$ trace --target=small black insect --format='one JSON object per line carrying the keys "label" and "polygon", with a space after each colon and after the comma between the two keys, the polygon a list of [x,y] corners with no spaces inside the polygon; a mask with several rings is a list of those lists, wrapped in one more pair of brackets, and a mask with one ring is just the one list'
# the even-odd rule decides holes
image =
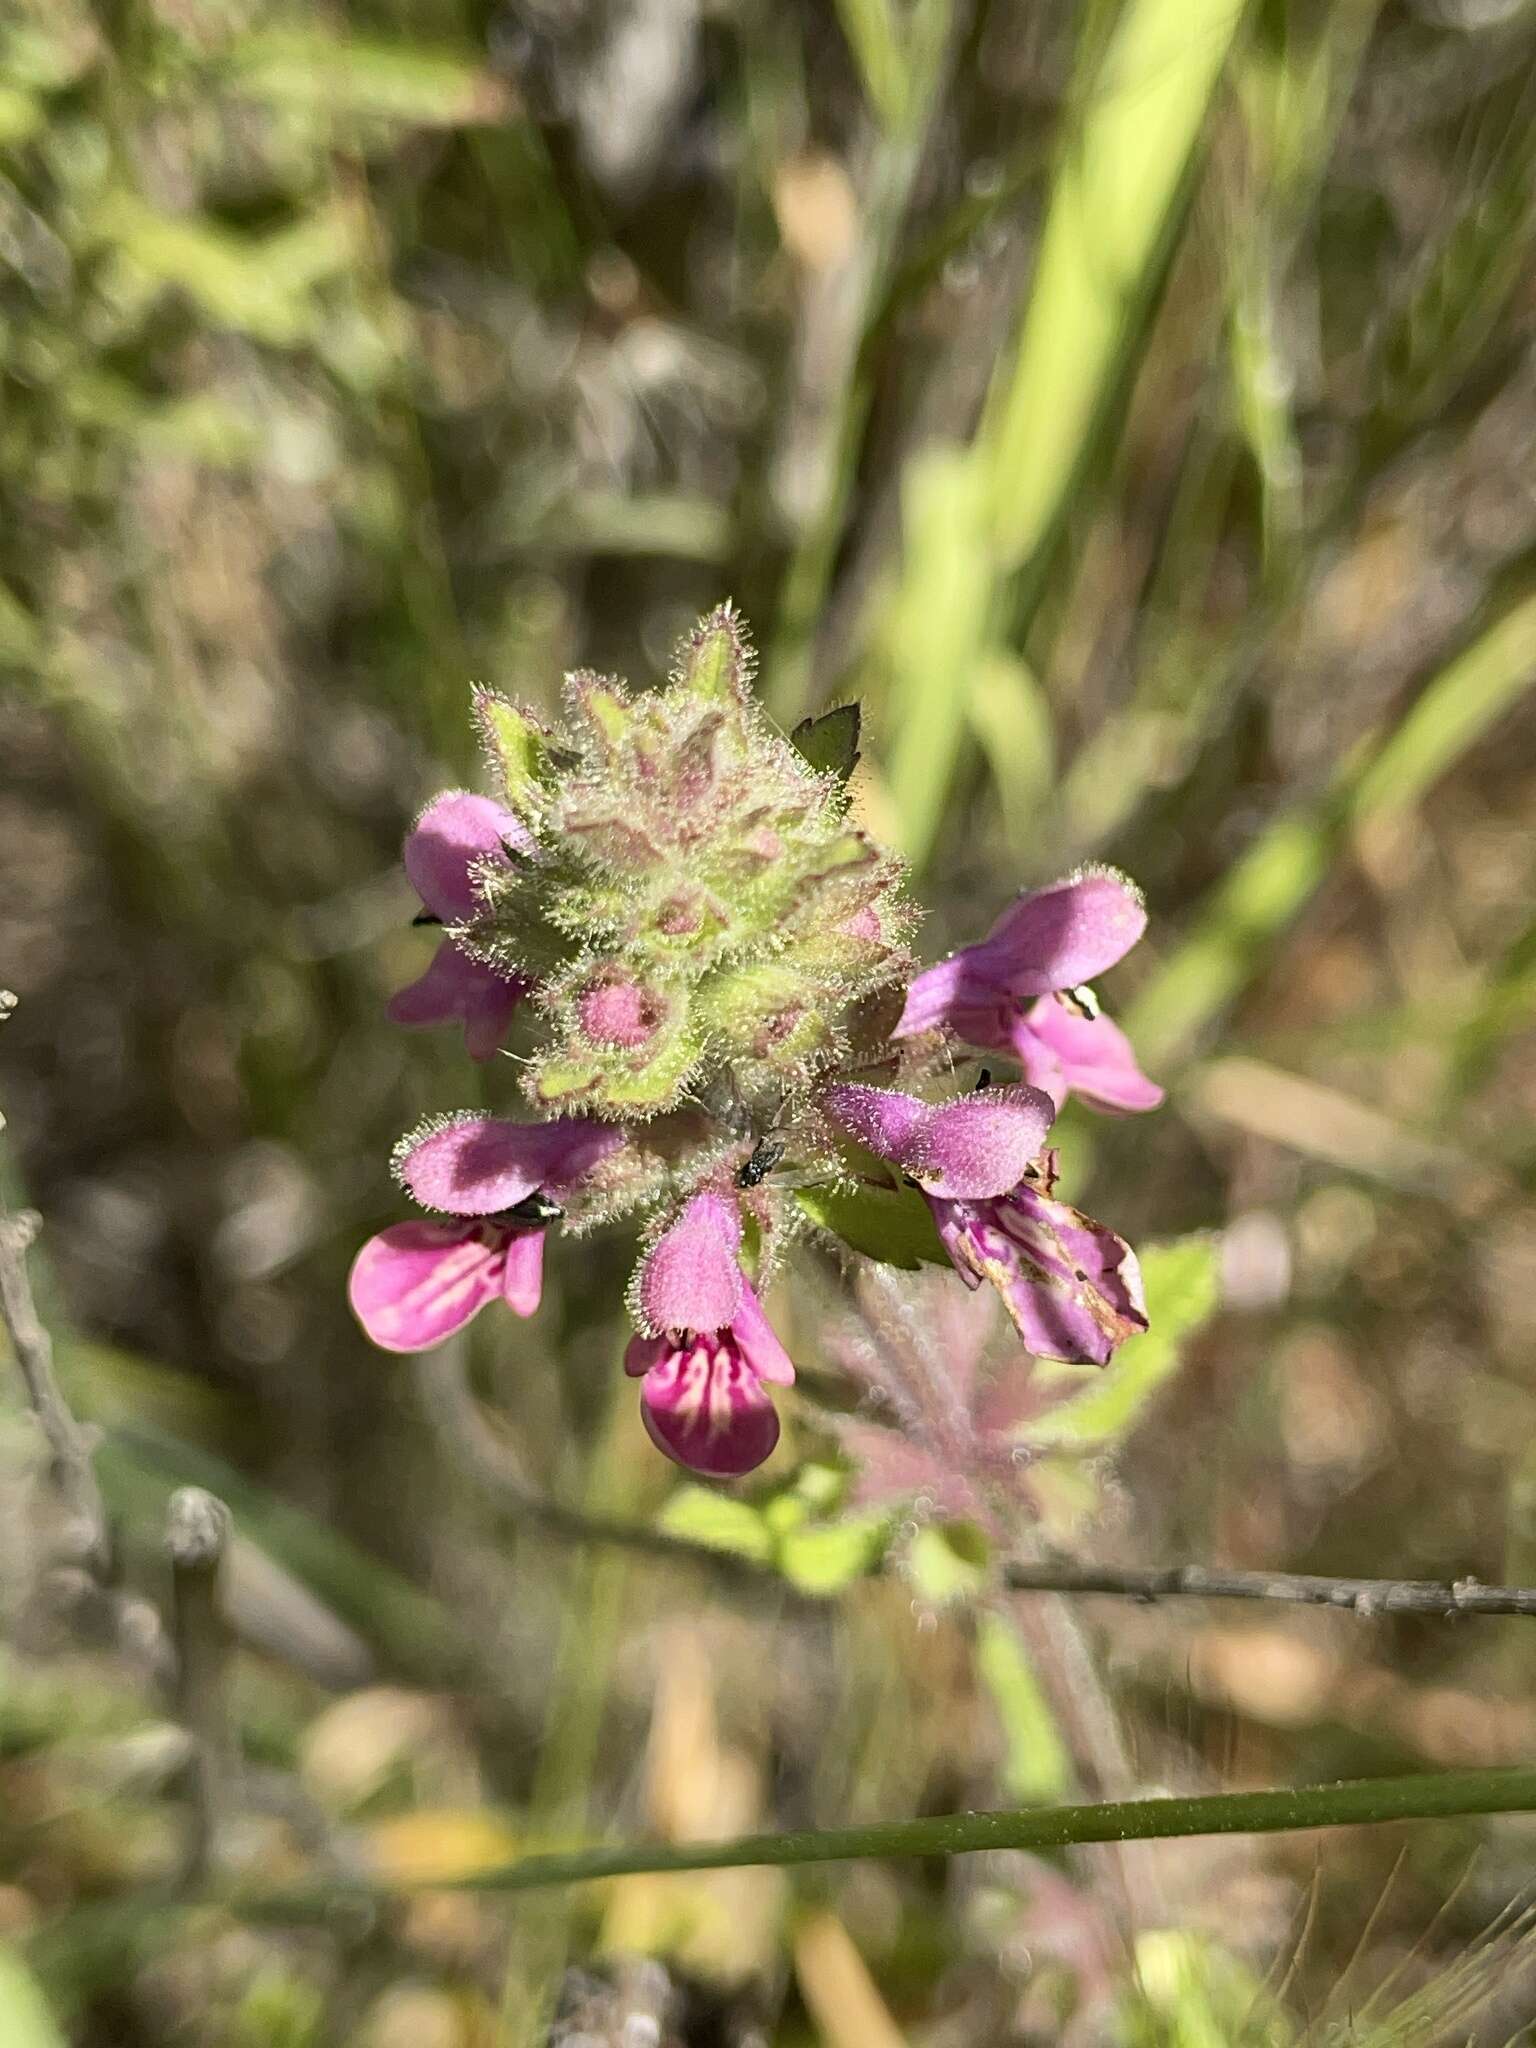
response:
{"label": "small black insect", "polygon": [[737,1188],[750,1189],[759,1185],[782,1159],[786,1150],[785,1143],[769,1134],[759,1139],[752,1153],[739,1169],[735,1177]]}
{"label": "small black insect", "polygon": [[501,1220],[508,1223],[536,1226],[542,1226],[559,1221],[566,1215],[563,1206],[541,1190],[537,1190],[501,1213]]}

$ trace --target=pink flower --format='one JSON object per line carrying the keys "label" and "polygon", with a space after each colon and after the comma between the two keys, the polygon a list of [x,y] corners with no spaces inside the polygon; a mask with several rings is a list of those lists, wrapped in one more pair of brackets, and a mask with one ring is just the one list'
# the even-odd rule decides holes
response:
{"label": "pink flower", "polygon": [[907,1036],[944,1025],[977,1047],[1013,1051],[1028,1083],[1047,1092],[1059,1108],[1074,1089],[1096,1107],[1108,1110],[1149,1110],[1163,1100],[1163,1091],[1140,1072],[1127,1038],[1107,1017],[1077,1013],[1058,998],[1113,966],[1136,943],[1146,926],[1146,911],[1139,893],[1128,879],[1109,869],[1094,869],[1015,899],[982,942],[962,950],[914,978],[894,1036]]}
{"label": "pink flower", "polygon": [[556,1201],[625,1141],[621,1130],[580,1117],[558,1117],[539,1124],[466,1113],[454,1117],[431,1120],[399,1141],[394,1160],[396,1174],[409,1193],[425,1207],[457,1216],[486,1217],[512,1210],[541,1192]]}
{"label": "pink flower", "polygon": [[1066,997],[1048,994],[1008,1021],[1008,1040],[1028,1083],[1048,1094],[1060,1109],[1070,1094],[1076,1094],[1093,1107],[1109,1113],[1146,1111],[1156,1108],[1164,1099],[1164,1090],[1141,1073],[1129,1038],[1106,1014],[1085,1015]]}
{"label": "pink flower", "polygon": [[974,1289],[987,1279],[995,1286],[1026,1348],[1037,1357],[1105,1366],[1121,1342],[1149,1327],[1138,1263],[1132,1249],[1110,1229],[1026,1182],[989,1201],[931,1202],[940,1236],[961,1278]]}
{"label": "pink flower", "polygon": [[695,1195],[644,1258],[633,1295],[642,1331],[631,1340],[624,1358],[625,1372],[641,1379],[642,1418],[654,1444],[677,1463],[712,1477],[738,1477],[760,1465],[776,1446],[781,1426],[763,1386],[794,1382],[794,1366],[770,1326],[738,1262],[742,1228],[736,1205],[716,1193]]}
{"label": "pink flower", "polygon": [[823,1107],[836,1123],[879,1156],[901,1167],[930,1196],[952,1200],[1002,1193],[1020,1180],[1042,1147],[1056,1112],[1051,1099],[1032,1087],[986,1088],[936,1106],[901,1092],[857,1084],[832,1087],[822,1097]]}
{"label": "pink flower", "polygon": [[488,1303],[500,1298],[520,1317],[534,1314],[542,1293],[543,1227],[490,1219],[447,1222],[417,1220],[394,1225],[368,1240],[358,1254],[349,1276],[348,1295],[354,1312],[372,1342],[386,1350],[410,1353],[434,1348],[465,1325]]}
{"label": "pink flower", "polygon": [[[476,873],[483,864],[505,861],[507,846],[528,851],[532,842],[516,816],[488,798],[452,791],[433,800],[408,836],[404,848],[405,870],[429,915],[449,925],[473,918],[481,908]],[[527,982],[471,957],[452,937],[443,938],[425,974],[393,996],[386,1011],[392,1021],[410,1027],[457,1020],[464,1024],[466,1049],[477,1061],[492,1057],[499,1048],[511,1018],[526,991]]]}
{"label": "pink flower", "polygon": [[559,1198],[623,1140],[619,1132],[572,1118],[535,1126],[473,1115],[433,1126],[402,1141],[395,1164],[403,1182],[425,1205],[449,1212],[452,1222],[419,1220],[393,1225],[366,1242],[355,1259],[347,1285],[351,1306],[370,1339],[384,1349],[408,1353],[432,1348],[462,1328],[488,1303],[499,1298],[519,1316],[533,1315],[541,1299],[545,1226],[561,1212]]}
{"label": "pink flower", "polygon": [[821,1100],[828,1115],[866,1147],[901,1168],[924,1192],[950,1260],[969,1287],[991,1280],[1026,1346],[1037,1356],[1081,1363],[1106,1364],[1119,1342],[1148,1326],[1137,1261],[1129,1246],[1104,1226],[1052,1198],[1054,1155],[1039,1150],[1055,1113],[1050,1098],[1029,1087],[985,1090],[936,1106],[897,1092],[850,1084],[829,1089]]}

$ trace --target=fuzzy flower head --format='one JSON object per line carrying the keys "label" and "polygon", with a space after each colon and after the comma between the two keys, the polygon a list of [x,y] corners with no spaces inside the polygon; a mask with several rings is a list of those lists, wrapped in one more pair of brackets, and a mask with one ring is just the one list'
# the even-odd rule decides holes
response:
{"label": "fuzzy flower head", "polygon": [[726,1073],[743,1102],[765,1111],[788,1095],[801,1096],[870,1037],[870,999],[907,973],[900,863],[850,820],[843,773],[826,755],[825,734],[791,743],[764,721],[751,695],[751,655],[734,611],[722,606],[682,644],[669,687],[644,694],[589,672],[567,678],[564,722],[554,729],[504,699],[482,692],[476,710],[506,811],[518,820],[526,838],[476,869],[476,904],[454,927],[455,940],[475,959],[527,982],[537,1023],[522,1078],[533,1107],[640,1125],[677,1111]]}
{"label": "fuzzy flower head", "polygon": [[[1069,1090],[1110,1108],[1146,1108],[1158,1095],[1083,987],[1139,937],[1146,913],[1125,878],[1096,870],[1018,900],[984,940],[914,978],[902,865],[859,824],[848,784],[858,746],[858,710],[845,706],[782,736],[754,704],[750,648],[729,604],[708,615],[682,644],[666,685],[648,692],[588,672],[569,676],[558,724],[482,689],[473,707],[494,783],[491,795],[449,792],[427,807],[405,844],[406,871],[442,938],[429,971],[391,1005],[400,1022],[461,1021],[471,1055],[515,1054],[487,1070],[497,1113],[435,1117],[400,1143],[396,1175],[423,1214],[385,1229],[358,1254],[349,1291],[360,1322],[382,1348],[410,1352],[441,1342],[495,1300],[526,1316],[539,1304],[546,1236],[633,1219],[647,1244],[627,1297],[637,1329],[625,1355],[651,1439],[671,1459],[709,1477],[735,1478],[764,1462],[781,1431],[770,1390],[796,1375],[759,1302],[800,1235],[841,1229],[817,1189],[857,1204],[868,1181],[933,1212],[924,1256],[949,1259],[966,1286],[995,1285],[1026,1343],[1041,1355],[1101,1362],[1143,1318],[1133,1255],[1113,1233],[1055,1200],[1047,1133]],[[1020,1080],[944,1101],[956,1038],[1014,1056]],[[879,1260],[879,1232],[855,1223],[844,1247]]]}

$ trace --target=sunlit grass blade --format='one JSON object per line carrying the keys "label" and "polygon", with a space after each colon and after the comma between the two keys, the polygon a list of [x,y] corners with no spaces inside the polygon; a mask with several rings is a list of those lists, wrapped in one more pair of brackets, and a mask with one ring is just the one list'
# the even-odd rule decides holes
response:
{"label": "sunlit grass blade", "polygon": [[936,841],[966,725],[968,695],[987,627],[990,573],[982,544],[980,473],[967,451],[943,446],[914,459],[904,479],[903,503],[906,573],[883,625],[879,660],[888,680],[882,703],[888,740],[887,774],[900,847],[917,866],[923,863]]}
{"label": "sunlit grass blade", "polygon": [[837,15],[854,56],[867,97],[886,132],[895,136],[912,129],[928,94],[949,21],[951,0],[837,0]]}
{"label": "sunlit grass blade", "polygon": [[1528,593],[1509,606],[1431,680],[1396,727],[1373,747],[1350,758],[1321,799],[1282,814],[1265,830],[1197,912],[1192,930],[1129,1010],[1127,1023],[1153,1066],[1175,1060],[1266,965],[1285,931],[1328,875],[1353,830],[1409,809],[1536,683],[1536,593]]}
{"label": "sunlit grass blade", "polygon": [[1056,761],[1056,741],[1049,703],[1035,674],[1018,658],[997,648],[984,654],[971,673],[964,703],[969,723],[985,757],[1001,807],[1003,827],[1011,851],[1020,854],[1033,851],[1053,780]]}
{"label": "sunlit grass blade", "polygon": [[1054,182],[1032,285],[1016,347],[995,383],[983,432],[991,478],[991,536],[998,565],[1006,570],[1024,566],[1050,536],[1069,501],[1100,422],[1119,388],[1164,254],[1173,213],[1207,121],[1210,104],[1244,10],[1242,0],[1129,0],[1098,69],[1084,87],[1082,118],[1066,147]]}

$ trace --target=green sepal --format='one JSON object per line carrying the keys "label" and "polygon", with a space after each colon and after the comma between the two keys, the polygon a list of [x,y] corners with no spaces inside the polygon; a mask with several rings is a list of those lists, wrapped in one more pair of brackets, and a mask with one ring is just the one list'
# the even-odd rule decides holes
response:
{"label": "green sepal", "polygon": [[520,818],[527,812],[549,774],[549,736],[530,715],[489,688],[477,687],[473,694],[473,714],[493,769],[498,773],[507,803]]}
{"label": "green sepal", "polygon": [[698,1042],[690,1031],[682,1030],[651,1049],[644,1060],[625,1065],[612,1053],[586,1057],[558,1051],[533,1068],[532,1087],[534,1099],[544,1105],[567,1104],[578,1101],[598,1115],[644,1118],[675,1105],[700,1057]]}
{"label": "green sepal", "polygon": [[712,700],[742,704],[746,700],[752,669],[752,657],[739,618],[729,600],[704,617],[680,645],[674,674],[676,683],[700,700]]}

